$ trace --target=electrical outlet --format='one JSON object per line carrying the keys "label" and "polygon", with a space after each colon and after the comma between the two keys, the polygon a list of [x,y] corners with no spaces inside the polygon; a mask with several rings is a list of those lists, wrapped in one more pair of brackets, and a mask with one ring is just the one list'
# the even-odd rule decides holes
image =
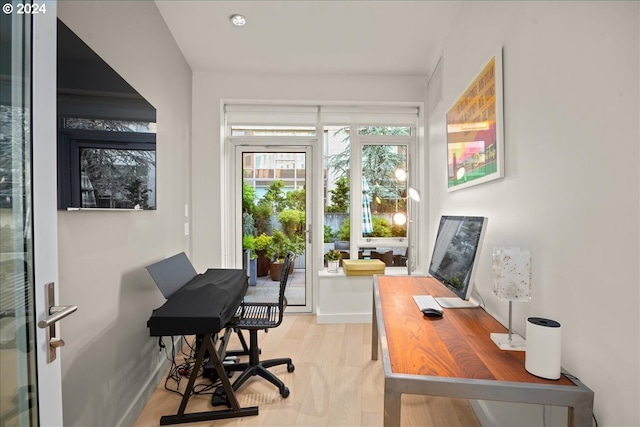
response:
{"label": "electrical outlet", "polygon": [[184,224],[184,235],[187,236],[189,235],[189,223],[187,222],[185,223]]}

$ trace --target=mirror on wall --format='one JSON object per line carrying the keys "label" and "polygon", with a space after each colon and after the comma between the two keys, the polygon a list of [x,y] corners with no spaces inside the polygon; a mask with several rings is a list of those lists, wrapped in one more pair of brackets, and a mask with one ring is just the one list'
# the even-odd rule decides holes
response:
{"label": "mirror on wall", "polygon": [[156,185],[156,109],[68,27],[58,18],[57,39],[58,176],[58,209],[130,209],[151,210],[156,209],[157,190]]}

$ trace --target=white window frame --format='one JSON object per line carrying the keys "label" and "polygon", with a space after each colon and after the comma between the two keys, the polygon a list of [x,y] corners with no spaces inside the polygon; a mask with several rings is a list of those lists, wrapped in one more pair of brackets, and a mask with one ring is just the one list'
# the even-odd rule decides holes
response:
{"label": "white window frame", "polygon": [[[416,130],[413,126],[411,129],[411,135],[403,136],[379,135],[358,135],[357,130],[361,125],[351,126],[350,132],[356,132],[356,135],[350,137],[351,145],[350,149],[351,165],[362,165],[362,150],[365,145],[398,146],[402,145],[407,147],[407,169],[411,168],[410,161],[415,155],[415,150],[417,145],[415,134]],[[350,230],[351,244],[351,253],[357,253],[359,247],[375,246],[380,247],[408,247],[408,235],[405,237],[363,237],[361,227],[352,226]],[[351,189],[350,200],[350,223],[353,225],[361,223],[362,213],[362,174],[361,167],[350,167],[350,174]],[[407,186],[415,186],[412,181],[407,180]],[[408,233],[412,232],[411,227],[408,227]]]}
{"label": "white window frame", "polygon": [[[224,224],[236,224],[242,202],[236,199],[237,171],[236,145],[249,143],[259,145],[289,146],[297,144],[312,144],[312,162],[307,162],[316,173],[316,178],[312,178],[306,197],[312,197],[311,228],[311,254],[307,254],[307,268],[314,272],[324,267],[323,250],[324,218],[323,180],[319,178],[324,167],[323,134],[326,126],[350,126],[351,156],[360,157],[362,144],[401,145],[408,144],[407,157],[407,167],[409,171],[408,185],[422,190],[422,203],[411,202],[412,224],[408,231],[411,235],[414,271],[420,273],[426,261],[421,259],[421,247],[425,249],[427,233],[426,219],[427,215],[426,167],[410,171],[414,165],[427,164],[427,151],[425,143],[424,112],[424,102],[366,102],[362,103],[340,102],[268,101],[221,99],[221,139],[225,142],[222,152],[225,159],[221,173],[224,187],[222,205],[230,208],[222,211]],[[279,123],[286,126],[296,124],[311,108],[316,109],[316,136],[231,136],[231,127],[226,121],[226,111],[229,106],[243,113],[244,117],[258,116],[269,110],[275,112],[275,117],[291,112],[292,121]],[[359,227],[351,227],[351,249],[357,253],[357,248],[363,246],[406,247],[409,236],[403,240],[399,238],[364,238]],[[222,243],[226,254],[224,264],[229,267],[241,265],[241,253],[238,249],[239,239],[234,227],[225,227],[222,233]],[[361,188],[361,169],[351,167],[350,222],[355,225],[362,215]],[[384,126],[406,126],[412,129],[411,136],[359,135],[357,130],[360,126],[383,125],[379,117],[388,117],[389,121],[384,121]],[[317,275],[312,273],[312,292],[314,300],[318,280]],[[415,123],[407,123],[408,115],[415,117]],[[273,116],[263,115],[267,121],[273,120]],[[297,114],[296,107],[301,108],[301,113]],[[256,124],[265,124],[263,120]]]}

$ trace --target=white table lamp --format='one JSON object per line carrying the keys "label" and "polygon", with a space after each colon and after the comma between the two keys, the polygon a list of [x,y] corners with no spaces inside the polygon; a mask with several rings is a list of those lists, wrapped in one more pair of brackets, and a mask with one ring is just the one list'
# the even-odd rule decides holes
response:
{"label": "white table lamp", "polygon": [[526,341],[519,335],[512,332],[512,304],[514,301],[519,302],[528,302],[531,298],[531,252],[526,249],[515,247],[494,247],[493,252],[492,267],[494,286],[494,294],[501,300],[507,300],[509,303],[509,331],[507,334],[501,333],[491,333],[490,335],[495,344],[504,350],[509,350],[524,351],[526,347]]}

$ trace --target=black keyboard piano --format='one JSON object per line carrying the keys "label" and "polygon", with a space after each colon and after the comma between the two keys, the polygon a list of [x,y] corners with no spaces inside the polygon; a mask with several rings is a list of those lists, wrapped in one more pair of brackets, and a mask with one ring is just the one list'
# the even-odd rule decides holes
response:
{"label": "black keyboard piano", "polygon": [[[153,312],[147,323],[152,336],[204,335],[200,348],[179,408],[176,415],[161,416],[160,425],[162,425],[231,418],[258,414],[258,407],[240,407],[234,392],[214,346],[214,338],[233,317],[247,290],[248,282],[245,270],[231,269],[210,269],[198,275],[169,297],[165,304]],[[205,354],[210,358],[221,382],[225,393],[229,409],[224,409],[204,412],[184,413],[196,379],[204,362]]]}
{"label": "black keyboard piano", "polygon": [[205,273],[199,274],[171,296],[164,305],[154,311],[147,323],[151,336],[171,336],[216,333],[223,329],[226,323],[233,317],[247,290],[248,284],[246,271],[238,269],[208,269]]}

